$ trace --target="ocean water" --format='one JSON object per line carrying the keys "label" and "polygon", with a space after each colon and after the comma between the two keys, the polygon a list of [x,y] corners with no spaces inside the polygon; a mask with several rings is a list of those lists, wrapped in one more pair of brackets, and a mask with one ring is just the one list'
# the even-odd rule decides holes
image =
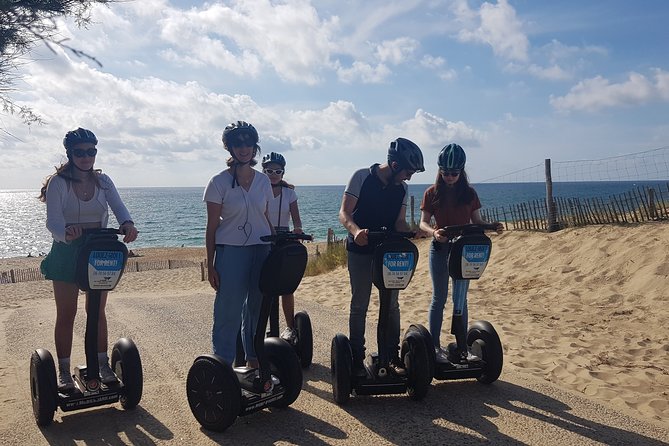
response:
{"label": "ocean water", "polygon": [[[204,234],[206,219],[205,205],[202,200],[203,187],[187,187],[183,188],[120,188],[119,191],[140,232],[139,239],[130,246],[136,248],[151,247],[204,246]],[[48,252],[51,245],[51,237],[45,226],[46,211],[44,204],[37,200],[39,190],[0,190],[0,258],[34,255]],[[305,232],[313,234],[316,240],[325,240],[330,227],[339,238],[345,236],[345,231],[338,221],[338,213],[344,189],[342,186],[300,186],[296,188],[300,212]],[[495,208],[545,198],[545,183],[484,183],[474,185],[485,208]],[[584,182],[554,183],[553,188],[555,197],[573,198],[610,197],[642,186],[655,187],[667,192],[667,181],[649,181],[645,182]],[[415,201],[414,218],[417,222],[420,217],[420,203],[427,184],[409,184],[409,193]],[[109,225],[117,225],[112,213]],[[408,211],[407,220],[412,219]]]}

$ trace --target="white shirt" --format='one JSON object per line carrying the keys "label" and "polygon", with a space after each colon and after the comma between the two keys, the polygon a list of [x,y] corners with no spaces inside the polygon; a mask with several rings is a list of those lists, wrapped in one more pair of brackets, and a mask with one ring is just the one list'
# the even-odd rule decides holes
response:
{"label": "white shirt", "polygon": [[47,186],[46,194],[47,216],[46,225],[54,240],[65,243],[65,230],[67,226],[80,223],[99,223],[102,228],[106,227],[108,223],[108,210],[110,206],[119,224],[131,219],[130,214],[122,201],[112,180],[105,174],[99,173],[97,177],[101,187],[96,186],[92,199],[87,201],[79,200],[70,184],[62,177],[58,175],[51,177]]}
{"label": "white shirt", "polygon": [[273,197],[270,180],[265,174],[255,171],[252,183],[248,191],[239,185],[232,186],[233,177],[229,171],[225,170],[211,178],[204,192],[203,201],[222,205],[220,223],[216,231],[215,243],[222,245],[245,246],[268,243],[260,240],[261,236],[271,235],[271,230],[265,215],[268,203]]}
{"label": "white shirt", "polygon": [[[297,201],[297,194],[293,189],[286,187],[281,187],[281,195],[272,198],[269,203],[268,212],[270,223],[275,227],[289,227],[291,218],[290,211],[290,204],[291,204]],[[278,209],[280,205],[282,209]]]}

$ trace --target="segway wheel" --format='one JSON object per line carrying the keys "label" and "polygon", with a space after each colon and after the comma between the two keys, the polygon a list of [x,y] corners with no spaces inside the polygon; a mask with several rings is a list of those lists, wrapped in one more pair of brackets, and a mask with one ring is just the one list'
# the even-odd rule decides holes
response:
{"label": "segway wheel", "polygon": [[301,392],[303,379],[300,361],[294,349],[287,341],[274,337],[264,339],[264,352],[269,362],[271,374],[276,376],[284,387],[285,391],[284,396],[271,404],[272,407],[287,407],[295,401]]}
{"label": "segway wheel", "polygon": [[46,349],[36,349],[31,356],[30,371],[31,398],[33,411],[36,422],[39,426],[47,426],[53,421],[54,413],[57,407],[57,402],[58,398],[57,391],[56,371],[52,355]]}
{"label": "segway wheel", "polygon": [[408,331],[403,340],[401,348],[401,355],[407,370],[407,392],[412,399],[417,400],[423,399],[426,395],[432,379],[430,372],[430,363],[422,334],[418,331]]}
{"label": "segway wheel", "polygon": [[337,404],[342,405],[348,402],[351,393],[352,357],[350,342],[346,336],[342,334],[338,334],[332,339],[331,350],[331,368],[333,392],[334,399]]}
{"label": "segway wheel", "polygon": [[301,311],[296,313],[294,318],[295,322],[295,326],[298,334],[298,353],[301,365],[304,369],[308,367],[312,364],[313,352],[313,338],[312,327],[309,315],[306,311]]}
{"label": "segway wheel", "polygon": [[[433,342],[432,337],[430,333],[426,327],[420,324],[411,324],[405,333],[404,338],[406,339],[410,333],[417,333],[421,337],[424,342],[428,361],[429,365],[428,373],[431,381],[434,376],[434,371],[436,360],[436,356]],[[404,352],[402,351],[400,356],[404,357]]]}
{"label": "segway wheel", "polygon": [[235,420],[241,411],[241,391],[238,380],[231,366],[221,358],[215,355],[205,355],[199,357],[195,360],[188,373],[186,385],[187,397],[190,408],[197,421],[206,429],[219,432],[225,431]]}
{"label": "segway wheel", "polygon": [[497,380],[501,373],[503,365],[503,351],[500,339],[493,326],[488,321],[476,321],[470,325],[467,335],[467,343],[472,354],[481,358],[485,363],[485,368],[483,374],[476,379],[482,383],[489,384]]}
{"label": "segway wheel", "polygon": [[123,385],[123,391],[120,400],[122,407],[127,410],[134,409],[139,403],[141,399],[143,391],[143,374],[140,356],[137,348],[135,344],[131,339],[125,338],[119,338],[112,348],[111,363],[111,367]]}

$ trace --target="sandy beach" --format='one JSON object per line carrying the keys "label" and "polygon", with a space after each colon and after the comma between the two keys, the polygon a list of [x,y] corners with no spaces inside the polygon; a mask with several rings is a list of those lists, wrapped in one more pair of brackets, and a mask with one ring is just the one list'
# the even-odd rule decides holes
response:
{"label": "sandy beach", "polygon": [[[298,400],[287,410],[265,410],[238,420],[223,435],[203,431],[190,413],[185,396],[185,376],[196,355],[209,352],[213,290],[201,280],[199,267],[128,273],[110,297],[108,308],[110,343],[120,336],[132,336],[141,350],[144,373],[144,396],[137,410],[125,413],[118,404],[70,413],[57,412],[52,426],[42,429],[35,425],[31,410],[28,373],[30,353],[39,346],[55,352],[52,336],[55,312],[50,281],[0,284],[0,444],[212,444],[216,443],[295,444],[445,444],[454,443],[525,444],[663,444],[669,442],[669,278],[669,223],[661,222],[632,226],[595,226],[563,230],[552,234],[512,231],[493,236],[493,254],[484,276],[469,286],[469,320],[486,319],[495,325],[504,346],[504,369],[498,382],[486,387],[474,381],[442,382],[434,380],[425,402],[411,402],[406,396],[356,397],[343,409],[332,402],[329,366],[330,341],[336,332],[348,333],[347,320],[350,291],[345,268],[304,279],[296,294],[296,309],[307,308],[315,330],[314,365],[304,372],[304,387]],[[417,240],[421,258],[413,281],[400,297],[403,330],[413,323],[427,324],[427,311],[431,296],[431,283],[427,264],[429,240]],[[133,249],[138,260],[203,260],[205,250],[197,248]],[[80,298],[72,362],[82,363],[85,314]],[[0,259],[0,271],[39,266],[40,258]],[[376,298],[368,316],[368,348],[375,347]],[[443,324],[442,345],[450,341],[449,323]],[[451,316],[448,299],[446,321]]]}

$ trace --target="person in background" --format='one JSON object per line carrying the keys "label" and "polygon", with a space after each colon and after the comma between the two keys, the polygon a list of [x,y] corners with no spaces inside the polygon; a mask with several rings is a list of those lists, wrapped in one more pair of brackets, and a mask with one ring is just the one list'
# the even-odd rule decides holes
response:
{"label": "person in background", "polygon": [[[439,153],[437,162],[439,169],[435,183],[425,191],[421,206],[420,228],[433,237],[429,254],[429,265],[433,288],[433,294],[428,313],[429,327],[437,357],[442,362],[448,359],[456,363],[467,357],[467,352],[459,351],[456,343],[450,343],[445,351],[440,345],[440,337],[443,320],[443,313],[448,293],[449,276],[448,271],[448,259],[450,246],[448,237],[443,228],[450,225],[475,224],[486,224],[480,213],[481,204],[475,190],[470,186],[465,169],[466,156],[462,147],[456,144],[447,144]],[[454,314],[461,317],[466,333],[468,321],[467,296],[469,279],[453,280],[453,296]],[[503,231],[503,224],[496,222],[498,234]],[[434,216],[436,225],[432,227],[431,220]]]}
{"label": "person in background", "polygon": [[[268,211],[269,219],[277,232],[289,232],[289,222],[291,219],[294,233],[303,234],[302,225],[297,202],[298,198],[294,190],[294,186],[288,183],[283,179],[286,163],[284,156],[278,153],[272,152],[263,157],[262,163],[263,171],[269,178],[272,185],[273,197],[269,204]],[[294,327],[294,294],[281,295],[281,302],[287,328],[281,333],[281,337],[293,345],[297,339],[297,332]]]}
{"label": "person in background", "polygon": [[[350,179],[344,193],[338,219],[348,231],[346,247],[348,267],[352,294],[350,306],[349,326],[351,347],[353,356],[353,368],[352,373],[356,376],[365,376],[364,360],[365,352],[365,329],[366,317],[372,289],[372,265],[374,246],[368,242],[368,231],[379,231],[383,228],[407,233],[410,229],[405,221],[408,191],[405,181],[409,181],[414,173],[424,171],[422,152],[416,144],[406,138],[398,138],[391,142],[388,151],[387,163],[373,165],[355,172]],[[406,375],[406,370],[399,356],[400,315],[397,289],[391,295],[390,308],[389,335],[390,345],[387,346],[390,360],[390,372],[400,376]]]}
{"label": "person in background", "polygon": [[252,168],[257,162],[255,158],[260,151],[258,131],[251,125],[240,120],[225,127],[222,137],[224,147],[231,155],[227,162],[228,168],[213,176],[206,187],[203,198],[207,208],[206,243],[208,278],[209,282],[216,292],[213,313],[212,339],[213,351],[231,365],[234,363],[238,333],[241,325],[242,337],[247,366],[258,367],[253,341],[258,323],[262,298],[259,286],[261,268],[270,250],[270,244],[261,240],[263,236],[272,235],[273,229],[267,217],[267,204],[273,199],[272,188],[268,177]]}
{"label": "person in background", "polygon": [[[54,335],[58,360],[58,387],[61,392],[70,392],[75,388],[70,369],[70,360],[79,289],[75,277],[78,252],[83,242],[82,231],[88,228],[105,228],[108,222],[108,208],[111,208],[119,223],[125,244],[134,241],[138,234],[130,215],[110,177],[102,173],[101,169],[94,169],[98,140],[91,130],[78,128],[66,133],[63,143],[66,151],[67,161],[59,166],[54,174],[48,177],[42,186],[39,199],[46,203],[47,211],[46,225],[53,238],[51,250],[41,263],[41,270],[47,280],[52,280],[56,307],[56,319]],[[102,292],[100,304],[98,336],[98,355],[101,381],[106,384],[114,383],[117,379],[110,366],[107,350],[108,345],[107,324],[105,309],[108,292]]]}

